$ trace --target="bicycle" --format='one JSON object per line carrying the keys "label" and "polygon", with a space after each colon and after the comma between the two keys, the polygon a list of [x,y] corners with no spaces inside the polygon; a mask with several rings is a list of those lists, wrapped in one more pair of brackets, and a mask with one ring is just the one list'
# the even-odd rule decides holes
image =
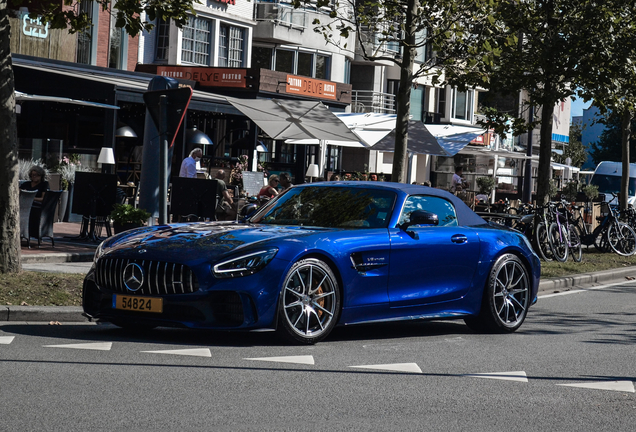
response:
{"label": "bicycle", "polygon": [[552,249],[549,242],[548,232],[548,228],[551,222],[550,215],[552,206],[555,204],[551,202],[544,206],[535,207],[534,232],[533,241],[534,239],[534,245],[538,254],[544,261],[548,262],[553,260],[554,256]]}
{"label": "bicycle", "polygon": [[570,211],[567,207],[569,203],[562,201],[553,207],[555,221],[551,223],[548,229],[548,239],[554,255],[555,259],[561,262],[567,261],[568,256],[571,251],[573,260],[580,263],[582,259],[582,250],[580,236],[577,227],[569,222],[574,219]]}
{"label": "bicycle", "polygon": [[[595,246],[601,250],[605,249],[607,246],[616,253],[622,256],[630,256],[636,253],[636,232],[630,226],[625,223],[620,221],[616,215],[615,210],[615,206],[605,202],[601,204],[607,205],[607,212],[600,224],[592,233],[595,239]],[[616,199],[618,194],[612,193]]]}

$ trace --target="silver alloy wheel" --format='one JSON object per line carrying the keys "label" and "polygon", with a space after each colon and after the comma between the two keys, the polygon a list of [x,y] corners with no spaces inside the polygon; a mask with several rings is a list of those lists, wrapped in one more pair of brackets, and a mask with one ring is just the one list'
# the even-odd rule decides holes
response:
{"label": "silver alloy wheel", "polygon": [[493,292],[493,300],[495,311],[500,321],[504,326],[513,328],[518,326],[524,320],[529,304],[529,281],[524,267],[516,260],[508,260],[499,267],[494,279],[495,284]]}
{"label": "silver alloy wheel", "polygon": [[321,261],[313,259],[307,259],[299,262],[291,269],[284,282],[282,297],[282,306],[285,326],[295,334],[297,339],[308,342],[319,339],[332,329],[339,306],[337,281],[327,265]]}

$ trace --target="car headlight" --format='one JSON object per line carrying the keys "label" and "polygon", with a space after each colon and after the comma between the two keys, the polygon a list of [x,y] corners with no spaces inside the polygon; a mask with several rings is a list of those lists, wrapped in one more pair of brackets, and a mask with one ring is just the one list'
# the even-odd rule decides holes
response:
{"label": "car headlight", "polygon": [[96,264],[98,259],[102,256],[105,250],[105,249],[104,245],[105,241],[102,241],[97,248],[94,255],[93,263]]}
{"label": "car headlight", "polygon": [[276,248],[265,250],[252,253],[221,262],[213,266],[212,273],[217,278],[231,278],[247,276],[256,273],[267,265],[274,257],[279,250]]}

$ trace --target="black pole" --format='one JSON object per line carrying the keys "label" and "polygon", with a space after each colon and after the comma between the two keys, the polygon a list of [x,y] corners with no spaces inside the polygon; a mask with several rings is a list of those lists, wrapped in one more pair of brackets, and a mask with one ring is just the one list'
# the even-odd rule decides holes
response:
{"label": "black pole", "polygon": [[159,172],[159,224],[163,225],[167,223],[167,174],[168,166],[167,162],[168,158],[167,113],[167,95],[160,95],[160,113],[161,123],[159,127],[160,131],[160,149]]}
{"label": "black pole", "polygon": [[[533,128],[531,128],[528,133],[528,136],[526,154],[527,158],[525,162],[524,174],[523,195],[522,199],[524,203],[532,203],[532,154]],[[534,107],[531,105],[529,115],[529,122],[532,123],[533,121],[533,115]]]}

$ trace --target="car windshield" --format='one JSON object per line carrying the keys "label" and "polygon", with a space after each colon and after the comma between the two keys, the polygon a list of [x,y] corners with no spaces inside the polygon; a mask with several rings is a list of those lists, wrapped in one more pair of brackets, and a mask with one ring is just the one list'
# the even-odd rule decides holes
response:
{"label": "car windshield", "polygon": [[[594,174],[591,180],[591,184],[599,187],[599,193],[609,194],[614,193],[620,193],[620,188],[621,176],[612,175]],[[636,178],[630,178],[628,187],[629,191],[629,195],[632,196],[636,194]]]}
{"label": "car windshield", "polygon": [[392,191],[372,188],[365,189],[356,187],[306,187],[291,189],[277,199],[273,206],[255,215],[250,222],[263,224],[305,226],[332,228],[386,228],[396,199],[396,193]]}

